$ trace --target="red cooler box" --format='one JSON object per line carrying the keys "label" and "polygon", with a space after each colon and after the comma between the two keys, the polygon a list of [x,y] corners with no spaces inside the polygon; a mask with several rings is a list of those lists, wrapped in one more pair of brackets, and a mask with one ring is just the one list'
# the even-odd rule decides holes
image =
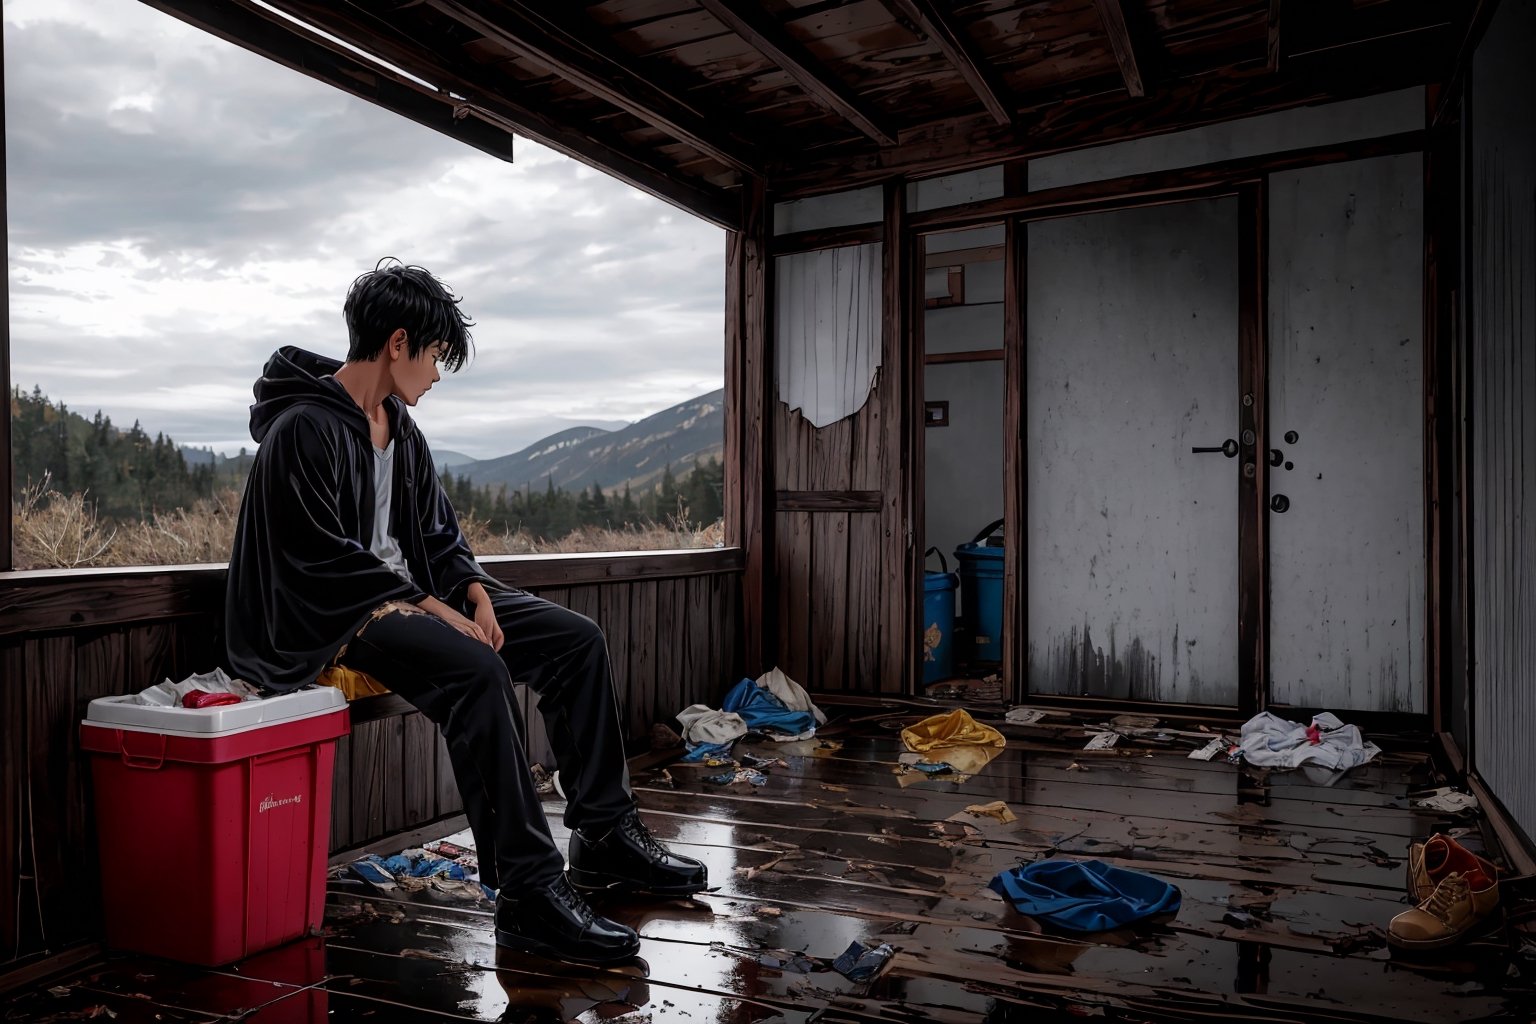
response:
{"label": "red cooler box", "polygon": [[92,762],[107,941],[113,947],[209,966],[226,964],[303,936],[320,926],[323,914],[335,741],[349,731],[345,697],[334,687],[317,687],[263,699],[203,709],[138,705],[129,696],[92,700],[80,739]]}

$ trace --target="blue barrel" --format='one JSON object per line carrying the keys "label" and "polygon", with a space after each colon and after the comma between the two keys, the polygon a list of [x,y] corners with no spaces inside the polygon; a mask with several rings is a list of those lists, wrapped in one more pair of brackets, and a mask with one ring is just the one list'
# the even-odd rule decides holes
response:
{"label": "blue barrel", "polygon": [[924,571],[923,618],[923,680],[926,684],[950,678],[953,674],[953,636],[955,621],[955,594],[959,581],[958,575],[947,570],[947,563],[937,548],[930,548],[926,554],[939,554],[943,571]]}
{"label": "blue barrel", "polygon": [[1003,523],[1002,519],[985,527],[972,542],[959,546],[955,551],[959,569],[962,609],[974,646],[971,652],[971,661],[1000,662],[1002,658],[1004,563],[1004,548],[992,540],[992,535]]}

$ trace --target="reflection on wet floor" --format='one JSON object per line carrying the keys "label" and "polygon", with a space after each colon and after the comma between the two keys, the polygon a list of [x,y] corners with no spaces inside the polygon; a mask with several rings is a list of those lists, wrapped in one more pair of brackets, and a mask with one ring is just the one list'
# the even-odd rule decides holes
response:
{"label": "reflection on wet floor", "polygon": [[[1533,967],[1518,934],[1501,929],[1435,958],[1394,958],[1383,942],[1385,923],[1406,906],[1402,883],[1407,842],[1455,822],[1407,808],[1406,793],[1436,780],[1426,757],[1398,752],[1343,777],[1243,772],[1233,766],[1132,749],[1086,760],[1079,749],[1015,743],[958,778],[911,776],[892,731],[874,726],[841,734],[838,745],[800,744],[758,750],[782,760],[761,785],[709,783],[710,770],[674,765],[636,773],[635,783],[647,820],[661,838],[708,862],[713,890],[693,900],[599,897],[598,908],[641,932],[641,958],[613,968],[580,967],[498,950],[491,939],[491,906],[432,891],[379,893],[359,883],[337,885],[329,896],[326,934],[213,971],[121,956],[13,1000],[0,1017],[10,1020],[247,1021],[269,1024],[323,1020],[677,1021],[689,1022],[1120,1020],[1124,1021],[1370,1021],[1531,1020]],[[1184,902],[1175,916],[1092,935],[1059,934],[1014,911],[985,886],[996,872],[1047,856],[1093,857],[1161,877],[1181,887]],[[851,943],[896,950],[873,980],[853,982],[832,966]],[[1007,822],[966,810],[999,799],[1015,818]],[[549,803],[552,827],[563,843],[559,803]]]}

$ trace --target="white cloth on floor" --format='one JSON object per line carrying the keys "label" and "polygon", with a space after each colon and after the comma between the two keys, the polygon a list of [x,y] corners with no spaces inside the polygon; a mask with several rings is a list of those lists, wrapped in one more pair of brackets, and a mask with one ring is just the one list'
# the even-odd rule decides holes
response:
{"label": "white cloth on floor", "polygon": [[132,702],[137,704],[166,707],[180,707],[184,696],[195,689],[210,693],[235,693],[245,700],[259,699],[259,692],[245,681],[231,678],[219,667],[208,673],[195,674],[179,682],[173,682],[169,678],[134,695]]}
{"label": "white cloth on floor", "polygon": [[[758,685],[768,690],[792,711],[808,711],[812,713],[818,725],[824,725],[827,720],[825,713],[813,704],[808,693],[802,686],[785,675],[782,670],[777,667],[755,680]],[[802,735],[808,737],[813,734],[814,729]]]}
{"label": "white cloth on floor", "polygon": [[676,716],[682,726],[681,737],[689,747],[702,743],[716,744],[733,742],[746,734],[748,730],[745,722],[739,714],[713,709],[703,704],[694,704],[685,709]]}
{"label": "white cloth on floor", "polygon": [[1364,740],[1358,726],[1347,725],[1331,713],[1318,714],[1312,721],[1318,729],[1318,742],[1312,743],[1307,726],[1264,712],[1255,716],[1242,726],[1240,746],[1243,760],[1258,767],[1295,768],[1310,762],[1335,770],[1348,769],[1367,763],[1380,753],[1380,747]]}

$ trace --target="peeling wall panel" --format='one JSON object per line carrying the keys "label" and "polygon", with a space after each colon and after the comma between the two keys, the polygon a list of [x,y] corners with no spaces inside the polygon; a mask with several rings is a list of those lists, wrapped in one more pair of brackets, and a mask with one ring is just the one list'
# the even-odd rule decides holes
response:
{"label": "peeling wall panel", "polygon": [[1329,165],[1270,177],[1269,442],[1285,461],[1270,470],[1270,493],[1288,499],[1288,511],[1269,515],[1271,699],[1277,703],[1350,710],[1424,712],[1426,576],[1424,526],[1422,339],[1423,229],[1423,157],[1413,154]]}
{"label": "peeling wall panel", "polygon": [[1529,0],[1503,0],[1475,57],[1470,82],[1471,161],[1468,185],[1469,348],[1473,635],[1473,758],[1476,769],[1530,837],[1536,835],[1536,648],[1536,195],[1536,141],[1531,128],[1531,110],[1536,108],[1536,76],[1528,44],[1536,35],[1536,4]]}
{"label": "peeling wall panel", "polygon": [[1054,220],[1029,225],[1026,339],[1027,520],[1021,533],[1027,544],[1028,685],[1031,692],[1236,705],[1237,701],[1238,461],[1189,451],[1234,436],[1238,420],[1237,200],[1228,198]]}

